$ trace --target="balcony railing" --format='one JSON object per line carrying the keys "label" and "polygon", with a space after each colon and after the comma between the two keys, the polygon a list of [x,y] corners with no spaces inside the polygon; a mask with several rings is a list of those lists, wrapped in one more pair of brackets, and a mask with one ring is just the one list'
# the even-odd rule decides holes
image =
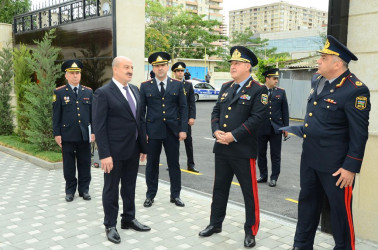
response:
{"label": "balcony railing", "polygon": [[[13,29],[15,34],[29,31],[55,27],[63,24],[75,22],[95,17],[111,15],[111,0],[107,1],[93,0],[72,0],[56,4],[26,13],[14,16]],[[100,6],[100,1],[103,4]]]}

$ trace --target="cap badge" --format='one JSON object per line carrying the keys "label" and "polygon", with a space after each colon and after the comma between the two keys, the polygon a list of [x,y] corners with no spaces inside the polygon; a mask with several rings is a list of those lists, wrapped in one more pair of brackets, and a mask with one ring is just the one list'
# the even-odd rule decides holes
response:
{"label": "cap badge", "polygon": [[240,59],[241,57],[241,53],[237,50],[239,49],[235,49],[235,50],[232,55],[232,58],[235,59]]}
{"label": "cap badge", "polygon": [[77,64],[75,62],[70,66],[73,68],[78,68]]}

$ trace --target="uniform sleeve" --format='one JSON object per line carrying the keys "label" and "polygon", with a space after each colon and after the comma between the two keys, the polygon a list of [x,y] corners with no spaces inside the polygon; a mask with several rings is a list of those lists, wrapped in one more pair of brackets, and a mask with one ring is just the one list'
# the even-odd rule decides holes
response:
{"label": "uniform sleeve", "polygon": [[89,121],[91,130],[91,133],[94,134],[92,120],[92,113],[93,97],[93,92],[91,89],[90,96],[90,100],[91,104],[89,109],[90,109],[89,117]]}
{"label": "uniform sleeve", "polygon": [[179,97],[178,102],[179,100],[178,106],[179,104],[180,120],[181,121],[180,128],[180,132],[187,132],[188,130],[188,108],[185,94],[184,93],[184,87],[182,82],[180,82],[179,92]]}
{"label": "uniform sleeve", "polygon": [[141,122],[142,130],[146,132],[146,136],[147,135],[146,124],[145,120],[146,114],[146,97],[144,84],[142,83],[140,86],[140,92],[141,108],[141,117],[143,117],[144,121],[142,124]]}
{"label": "uniform sleeve", "polygon": [[368,88],[364,86],[357,89],[354,94],[349,97],[345,105],[345,113],[347,117],[349,128],[349,148],[343,164],[343,168],[347,170],[355,173],[359,173],[361,167],[365,149],[366,144],[368,137],[369,114],[371,106],[370,103],[370,96]]}
{"label": "uniform sleeve", "polygon": [[219,130],[219,126],[220,110],[220,99],[225,91],[226,90],[225,85],[222,85],[222,87],[219,93],[218,98],[211,114],[211,125],[213,137],[215,131]]}
{"label": "uniform sleeve", "polygon": [[258,91],[253,100],[253,102],[251,110],[248,119],[237,128],[232,131],[232,134],[236,140],[236,141],[240,141],[241,140],[247,136],[252,134],[253,133],[257,133],[258,129],[261,125],[263,121],[266,117],[267,107],[267,103],[263,100],[262,96],[263,94],[267,96],[268,91],[267,88],[265,88],[261,87]]}
{"label": "uniform sleeve", "polygon": [[289,110],[288,103],[285,90],[283,90],[282,108],[282,116],[284,117],[282,117],[284,125],[285,126],[289,126]]}
{"label": "uniform sleeve", "polygon": [[96,139],[100,160],[111,156],[109,143],[107,131],[107,121],[106,123],[108,112],[108,103],[106,97],[104,93],[102,93],[101,89],[97,89],[94,94],[93,101],[92,113],[93,121],[93,128]]}
{"label": "uniform sleeve", "polygon": [[196,110],[195,99],[193,86],[190,82],[189,92],[188,90],[189,98],[188,106],[189,112],[189,119],[191,118],[196,119]]}
{"label": "uniform sleeve", "polygon": [[54,90],[54,94],[53,111],[53,135],[56,136],[61,136],[61,114],[62,110],[61,99],[59,95],[56,90]]}

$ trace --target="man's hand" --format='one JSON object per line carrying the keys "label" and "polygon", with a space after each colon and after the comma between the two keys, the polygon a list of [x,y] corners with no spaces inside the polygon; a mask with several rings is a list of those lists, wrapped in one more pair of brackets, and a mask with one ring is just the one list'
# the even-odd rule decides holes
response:
{"label": "man's hand", "polygon": [[146,160],[147,154],[140,153],[140,161],[143,162]]}
{"label": "man's hand", "polygon": [[222,140],[224,136],[225,132],[220,130],[218,130],[214,132],[214,136],[216,137],[217,141],[220,140]]}
{"label": "man's hand", "polygon": [[193,126],[195,123],[195,119],[194,118],[190,118],[188,121],[188,125],[191,126]]}
{"label": "man's hand", "polygon": [[284,129],[282,132],[285,138],[288,137],[288,131],[284,131]]}
{"label": "man's hand", "polygon": [[336,186],[339,186],[340,184],[340,188],[348,187],[353,185],[354,177],[355,177],[355,173],[344,169],[343,168],[339,168],[336,172],[331,175],[335,176],[340,175],[340,176],[337,182],[336,181]]}
{"label": "man's hand", "polygon": [[181,141],[185,140],[187,136],[186,132],[179,132],[179,141]]}
{"label": "man's hand", "polygon": [[59,147],[62,148],[62,143],[61,136],[55,136],[55,140]]}
{"label": "man's hand", "polygon": [[95,142],[95,134],[91,134],[91,142]]}
{"label": "man's hand", "polygon": [[234,137],[233,137],[231,132],[225,132],[221,131],[224,133],[219,135],[219,140],[217,137],[217,141],[218,143],[227,145],[231,143],[232,142],[234,142]]}
{"label": "man's hand", "polygon": [[110,173],[110,172],[113,168],[113,164],[112,157],[106,157],[108,158],[101,159],[101,167],[105,174],[106,173]]}

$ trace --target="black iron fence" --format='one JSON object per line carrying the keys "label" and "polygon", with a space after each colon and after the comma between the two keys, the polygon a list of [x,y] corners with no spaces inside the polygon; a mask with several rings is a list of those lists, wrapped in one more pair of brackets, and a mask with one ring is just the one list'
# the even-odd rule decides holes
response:
{"label": "black iron fence", "polygon": [[15,16],[13,26],[14,34],[19,33],[36,30],[53,27],[86,19],[95,17],[111,15],[111,7],[112,1],[100,0],[73,0],[69,1],[48,1],[51,5],[46,4],[41,8],[31,11],[27,13],[21,14]]}

